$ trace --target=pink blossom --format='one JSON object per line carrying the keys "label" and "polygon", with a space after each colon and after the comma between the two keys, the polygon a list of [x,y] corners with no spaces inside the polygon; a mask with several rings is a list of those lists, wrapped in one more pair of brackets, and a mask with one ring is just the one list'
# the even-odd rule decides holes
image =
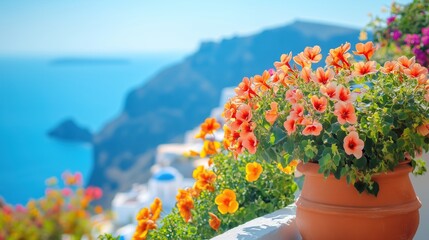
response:
{"label": "pink blossom", "polygon": [[62,188],[61,192],[64,197],[68,197],[72,195],[72,190],[69,188],[67,187],[63,189]]}
{"label": "pink blossom", "polygon": [[103,194],[101,188],[97,187],[89,186],[91,187],[88,187],[85,191],[85,196],[91,199],[95,200],[101,198]]}
{"label": "pink blossom", "polygon": [[397,16],[392,16],[386,19],[388,20],[386,21],[387,25],[389,25],[393,22],[395,21],[396,17]]}
{"label": "pink blossom", "polygon": [[420,36],[417,34],[406,34],[404,41],[405,41],[405,42],[408,46],[413,45],[419,45],[420,43]]}
{"label": "pink blossom", "polygon": [[391,36],[394,41],[395,41],[401,38],[402,34],[401,31],[397,30],[393,30],[395,31],[391,32]]}

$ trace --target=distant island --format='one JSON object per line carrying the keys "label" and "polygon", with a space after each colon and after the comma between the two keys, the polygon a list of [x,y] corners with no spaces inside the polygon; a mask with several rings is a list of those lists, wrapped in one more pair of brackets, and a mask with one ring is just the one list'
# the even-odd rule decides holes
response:
{"label": "distant island", "polygon": [[65,141],[76,142],[88,143],[92,143],[92,138],[93,138],[92,134],[88,129],[78,125],[73,119],[66,119],[59,124],[51,130],[47,132],[50,137]]}
{"label": "distant island", "polygon": [[57,65],[108,65],[119,65],[128,64],[131,62],[130,61],[126,59],[116,58],[105,58],[87,57],[89,58],[83,57],[69,57],[65,58],[60,58],[50,61],[50,64]]}

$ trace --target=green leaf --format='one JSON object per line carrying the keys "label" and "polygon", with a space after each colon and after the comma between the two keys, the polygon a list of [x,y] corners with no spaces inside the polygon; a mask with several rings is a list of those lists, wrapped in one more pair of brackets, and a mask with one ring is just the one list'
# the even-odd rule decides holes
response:
{"label": "green leaf", "polygon": [[379,184],[377,182],[373,182],[372,186],[370,188],[368,185],[367,189],[368,193],[372,194],[376,196],[378,195],[379,189]]}
{"label": "green leaf", "polygon": [[355,165],[358,169],[363,170],[366,168],[367,163],[367,159],[363,156],[361,158],[356,160],[355,163]]}
{"label": "green leaf", "polygon": [[366,183],[358,181],[354,183],[354,186],[356,190],[360,193],[362,193],[366,188]]}

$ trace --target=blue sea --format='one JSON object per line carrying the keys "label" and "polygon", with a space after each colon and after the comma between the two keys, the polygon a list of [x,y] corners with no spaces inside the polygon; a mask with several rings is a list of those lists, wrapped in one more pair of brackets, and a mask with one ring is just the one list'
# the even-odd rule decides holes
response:
{"label": "blue sea", "polygon": [[141,85],[162,68],[180,61],[184,54],[149,54],[138,56],[83,57],[67,57],[39,56],[0,57],[0,196],[7,202],[13,204],[24,204],[31,198],[37,199],[44,195],[46,179],[54,175],[60,179],[61,173],[65,171],[81,171],[86,182],[89,178],[93,164],[91,146],[82,144],[58,141],[47,136],[47,132],[66,118],[72,118],[79,124],[88,128],[93,132],[99,131],[105,123],[112,119],[121,111],[127,92],[136,87]]}

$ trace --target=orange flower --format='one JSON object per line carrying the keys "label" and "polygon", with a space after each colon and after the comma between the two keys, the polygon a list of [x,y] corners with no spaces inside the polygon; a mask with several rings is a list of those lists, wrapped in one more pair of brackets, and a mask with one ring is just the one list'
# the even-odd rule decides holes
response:
{"label": "orange flower", "polygon": [[214,214],[210,212],[209,213],[210,217],[209,222],[210,227],[216,231],[218,231],[219,228],[221,224],[221,220]]}
{"label": "orange flower", "polygon": [[303,129],[302,134],[306,136],[311,135],[317,136],[320,135],[320,134],[323,129],[322,124],[321,124],[315,120],[314,121],[312,124],[306,125],[307,126]]}
{"label": "orange flower", "polygon": [[285,95],[285,99],[292,103],[292,104],[296,103],[303,98],[303,96],[302,91],[298,89],[299,90],[293,90],[289,89],[286,93]]}
{"label": "orange flower", "polygon": [[204,172],[205,171],[204,166],[201,165],[199,166],[193,171],[193,175],[192,175],[195,180],[198,180],[200,174]]}
{"label": "orange flower", "polygon": [[415,57],[413,57],[409,59],[407,57],[403,56],[402,56],[397,59],[397,61],[399,66],[401,70],[408,68],[413,64],[415,63]]}
{"label": "orange flower", "polygon": [[273,124],[276,120],[278,116],[278,104],[275,102],[270,103],[271,109],[266,112],[265,116],[266,120],[271,124],[269,125],[273,125]]}
{"label": "orange flower", "polygon": [[351,96],[350,90],[341,85],[339,85],[336,90],[336,99],[340,101],[346,102],[351,101],[352,97]]}
{"label": "orange flower", "polygon": [[94,212],[97,214],[101,214],[103,211],[103,207],[99,205],[96,205],[94,208]]}
{"label": "orange flower", "polygon": [[146,208],[141,209],[137,215],[136,218],[138,220],[138,224],[134,233],[133,238],[134,239],[138,240],[142,240],[146,239],[149,230],[151,230],[157,228],[157,226],[155,222],[159,217],[160,213],[162,209],[162,203],[160,199],[159,198],[155,198],[153,203],[151,204],[150,209]]}
{"label": "orange flower", "polygon": [[200,153],[200,157],[203,158],[207,156],[208,155],[212,155],[217,153],[220,147],[220,142],[215,141],[205,140],[204,143],[202,151]]}
{"label": "orange flower", "polygon": [[236,119],[242,122],[245,121],[251,121],[252,117],[252,113],[250,105],[244,104],[240,106],[237,113],[236,114]]}
{"label": "orange flower", "polygon": [[356,51],[353,52],[354,54],[359,55],[364,55],[367,61],[369,61],[369,60],[372,56],[374,54],[375,48],[373,44],[374,43],[370,41],[366,43],[357,43],[356,46]]}
{"label": "orange flower", "polygon": [[349,55],[351,54],[346,52],[350,49],[350,43],[346,43],[334,49],[330,49],[329,55],[328,56],[325,61],[327,65],[336,67],[337,68],[343,68],[348,69],[350,66],[350,62],[349,64],[348,59],[351,55]]}
{"label": "orange flower", "polygon": [[194,207],[194,202],[192,198],[185,198],[177,203],[177,206],[179,210],[179,213],[186,223],[190,221],[192,216],[191,211]]}
{"label": "orange flower", "polygon": [[198,178],[196,182],[196,188],[203,190],[214,191],[214,183],[216,179],[216,176],[214,172],[212,171],[206,171],[206,170],[204,171],[198,175]]}
{"label": "orange flower", "polygon": [[319,67],[316,71],[314,76],[313,77],[313,81],[317,83],[319,83],[325,85],[331,81],[334,77],[335,74],[333,70],[332,69],[328,69],[325,71],[324,72],[323,68]]}
{"label": "orange flower", "polygon": [[283,54],[281,55],[280,62],[275,62],[274,65],[276,69],[283,69],[286,73],[290,68],[291,70],[291,67],[289,63],[292,58],[292,54],[291,52],[287,55],[288,54]]}
{"label": "orange flower", "polygon": [[380,71],[385,74],[388,74],[393,72],[397,70],[398,67],[397,62],[393,61],[386,61],[384,65],[384,67],[380,68]]}
{"label": "orange flower", "polygon": [[293,173],[294,173],[295,170],[297,165],[298,165],[299,161],[297,160],[292,160],[287,166],[283,168],[283,167],[279,162],[277,165],[278,169],[279,169],[283,172],[289,175]]}
{"label": "orange flower", "polygon": [[235,213],[238,209],[239,205],[237,201],[236,200],[236,196],[235,192],[229,189],[225,189],[224,191],[215,198],[215,202],[218,206],[218,209],[221,214],[231,213]]}
{"label": "orange flower", "polygon": [[336,83],[332,82],[331,82],[327,85],[322,85],[320,88],[320,92],[325,95],[332,99],[336,97],[336,93],[337,87]]}
{"label": "orange flower", "polygon": [[260,90],[260,91],[264,91],[269,89],[271,88],[267,83],[270,77],[271,77],[269,72],[268,71],[264,71],[262,75],[263,76],[257,75],[254,76],[254,80],[256,88]]}
{"label": "orange flower", "polygon": [[362,157],[362,151],[364,147],[364,142],[360,139],[358,134],[356,131],[352,131],[344,138],[344,142],[343,146],[345,150],[345,151],[348,155],[352,155],[352,154],[358,159]]}
{"label": "orange flower", "polygon": [[421,76],[421,75],[426,76],[428,72],[427,68],[423,67],[418,63],[413,63],[408,69],[404,69],[404,73],[408,76],[412,78],[417,78]]}
{"label": "orange flower", "polygon": [[311,68],[307,67],[303,67],[300,74],[301,78],[305,81],[303,82],[309,83],[312,78]]}
{"label": "orange flower", "polygon": [[344,124],[347,122],[350,124],[354,124],[357,122],[357,118],[355,114],[355,111],[353,105],[349,102],[339,102],[335,104],[335,109],[334,113],[337,117],[340,124]]}
{"label": "orange flower", "polygon": [[288,134],[289,135],[290,135],[296,131],[296,123],[294,119],[292,118],[287,118],[287,119],[284,123],[284,127]]}
{"label": "orange flower", "polygon": [[328,101],[327,100],[325,97],[322,97],[320,98],[315,95],[314,94],[311,98],[311,102],[313,106],[313,107],[316,111],[321,113],[325,111],[326,110]]}
{"label": "orange flower", "polygon": [[248,150],[250,154],[255,154],[257,149],[258,143],[258,142],[254,133],[250,133],[243,137],[240,137],[241,140],[242,138],[242,146]]}
{"label": "orange flower", "polygon": [[245,137],[247,134],[252,133],[256,126],[256,124],[252,122],[250,123],[246,121],[245,121],[241,124],[240,129],[240,137]]}
{"label": "orange flower", "polygon": [[304,113],[304,109],[303,105],[299,104],[294,104],[296,105],[293,105],[292,109],[289,116],[291,116],[289,117],[295,120],[302,118]]}
{"label": "orange flower", "polygon": [[319,62],[322,58],[322,57],[321,53],[320,55],[321,49],[320,47],[316,45],[317,46],[311,47],[307,47],[305,48],[303,53],[306,58],[312,62],[315,63]]}
{"label": "orange flower", "polygon": [[246,180],[250,182],[252,182],[258,180],[263,170],[262,166],[258,163],[256,162],[252,162],[254,163],[248,163],[246,166]]}
{"label": "orange flower", "polygon": [[360,62],[354,63],[354,68],[353,75],[356,76],[364,76],[368,74],[372,74],[377,72],[376,67],[376,62],[374,61],[369,61],[367,62]]}
{"label": "orange flower", "polygon": [[253,90],[251,84],[252,86],[250,79],[246,77],[244,77],[242,81],[235,90],[238,96],[242,96],[248,98],[252,98],[252,97],[257,95],[255,91]]}
{"label": "orange flower", "polygon": [[418,133],[423,136],[425,136],[429,135],[429,123],[425,123],[417,127],[417,133]]}
{"label": "orange flower", "polygon": [[207,134],[211,134],[216,130],[220,128],[220,124],[217,122],[215,118],[206,118],[204,123],[201,124],[201,131]]}
{"label": "orange flower", "polygon": [[300,52],[302,53],[300,53],[294,57],[293,58],[294,62],[300,66],[303,67],[309,67],[311,66],[311,62],[304,56],[304,53]]}

